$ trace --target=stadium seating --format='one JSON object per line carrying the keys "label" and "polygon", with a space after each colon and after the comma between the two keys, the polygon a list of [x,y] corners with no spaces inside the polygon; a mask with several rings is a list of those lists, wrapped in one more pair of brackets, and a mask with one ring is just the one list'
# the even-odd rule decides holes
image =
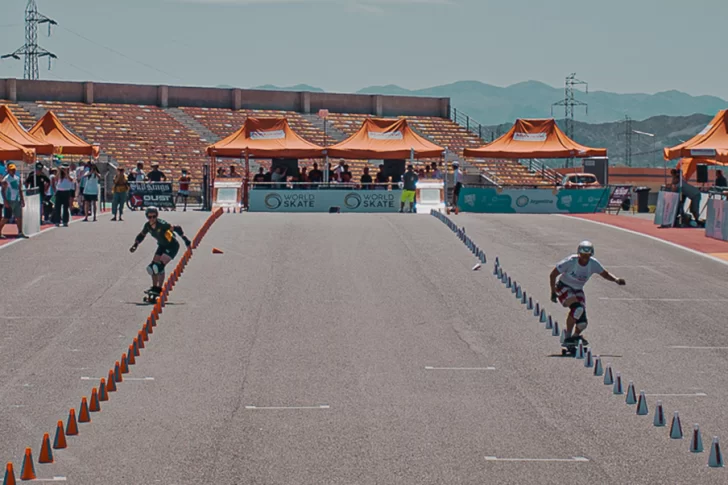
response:
{"label": "stadium seating", "polygon": [[19,121],[25,130],[29,130],[37,121],[31,114],[18,104],[8,101],[0,99],[0,105],[7,105],[8,107]]}
{"label": "stadium seating", "polygon": [[97,143],[101,146],[102,152],[113,158],[118,164],[127,168],[134,167],[138,161],[145,161],[145,170],[151,170],[151,162],[157,162],[170,179],[175,180],[180,176],[181,169],[187,169],[192,179],[191,190],[194,192],[199,190],[202,177],[202,166],[206,159],[204,152],[206,143],[201,140],[200,135],[184,127],[162,109],[154,106],[148,106],[113,104],[92,104],[38,101],[36,104],[43,109],[53,111],[64,124],[89,143]]}

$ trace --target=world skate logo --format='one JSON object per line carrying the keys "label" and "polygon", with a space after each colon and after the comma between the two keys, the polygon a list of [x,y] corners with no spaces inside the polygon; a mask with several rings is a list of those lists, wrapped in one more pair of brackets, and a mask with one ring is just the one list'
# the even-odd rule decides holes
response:
{"label": "world skate logo", "polygon": [[529,202],[529,198],[527,196],[523,195],[516,199],[516,206],[521,207],[521,208],[527,206]]}
{"label": "world skate logo", "polygon": [[464,196],[464,203],[469,206],[474,207],[476,202],[476,195],[474,194],[469,194]]}
{"label": "world skate logo", "polygon": [[264,201],[265,206],[269,209],[274,210],[280,207],[282,203],[282,199],[277,193],[266,194]]}
{"label": "world skate logo", "polygon": [[345,196],[344,200],[344,204],[348,209],[355,210],[361,205],[362,201],[359,195],[354,193],[350,193]]}

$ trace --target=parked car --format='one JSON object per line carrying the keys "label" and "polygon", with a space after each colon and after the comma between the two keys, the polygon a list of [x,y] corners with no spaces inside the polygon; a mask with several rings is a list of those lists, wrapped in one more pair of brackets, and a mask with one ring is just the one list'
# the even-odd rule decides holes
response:
{"label": "parked car", "polygon": [[585,173],[572,173],[564,175],[562,182],[563,187],[572,189],[577,188],[597,188],[602,186],[598,181],[597,177],[593,174]]}

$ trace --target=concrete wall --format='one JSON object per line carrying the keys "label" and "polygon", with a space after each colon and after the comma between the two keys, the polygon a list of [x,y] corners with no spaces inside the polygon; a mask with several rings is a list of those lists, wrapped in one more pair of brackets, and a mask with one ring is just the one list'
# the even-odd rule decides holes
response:
{"label": "concrete wall", "polygon": [[148,105],[176,107],[184,106],[235,109],[239,108],[284,110],[305,113],[316,113],[320,109],[326,109],[334,113],[350,113],[380,116],[406,115],[448,117],[450,98],[438,98],[373,95],[253,90],[174,86],[164,86],[79,82],[51,81],[11,79],[0,79],[0,98],[15,101],[50,101]]}

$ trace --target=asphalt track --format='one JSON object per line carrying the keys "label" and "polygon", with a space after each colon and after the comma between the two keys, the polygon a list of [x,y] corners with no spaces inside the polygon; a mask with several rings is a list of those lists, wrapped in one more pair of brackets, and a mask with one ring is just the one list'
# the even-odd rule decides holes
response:
{"label": "asphalt track", "polygon": [[[123,383],[69,442],[68,449],[55,452],[56,464],[35,466],[39,478],[62,476],[71,484],[127,483],[191,484],[558,483],[572,479],[595,483],[726,483],[725,470],[706,467],[712,435],[728,440],[726,412],[728,337],[723,335],[727,267],[667,245],[584,221],[556,216],[453,216],[490,258],[480,271],[470,271],[476,260],[444,224],[432,216],[316,214],[226,214],[212,226],[173,292],[152,337]],[[133,256],[127,250],[142,222],[141,214],[128,214],[126,223],[76,224],[0,250],[5,290],[0,305],[0,464],[12,459],[18,472],[24,448],[32,445],[36,459],[43,431],[51,433],[123,353],[151,308],[137,305],[149,283],[144,270],[154,246],[149,240]],[[596,280],[587,285],[590,344],[628,381],[649,393],[707,395],[648,397],[650,416],[640,416],[578,360],[561,357],[558,342],[491,274],[493,257],[540,302],[547,300],[550,267],[586,237],[595,241],[599,261],[629,282],[627,288]],[[206,213],[169,214],[191,234],[203,223]],[[701,425],[705,453],[689,454],[689,434],[695,421]],[[679,410],[686,439],[669,440],[669,417]],[[668,428],[652,427],[655,399],[664,401]],[[561,322],[564,311],[548,302],[547,308]],[[722,347],[726,349],[677,349],[670,346]],[[211,247],[221,248],[225,254],[211,255]]]}

